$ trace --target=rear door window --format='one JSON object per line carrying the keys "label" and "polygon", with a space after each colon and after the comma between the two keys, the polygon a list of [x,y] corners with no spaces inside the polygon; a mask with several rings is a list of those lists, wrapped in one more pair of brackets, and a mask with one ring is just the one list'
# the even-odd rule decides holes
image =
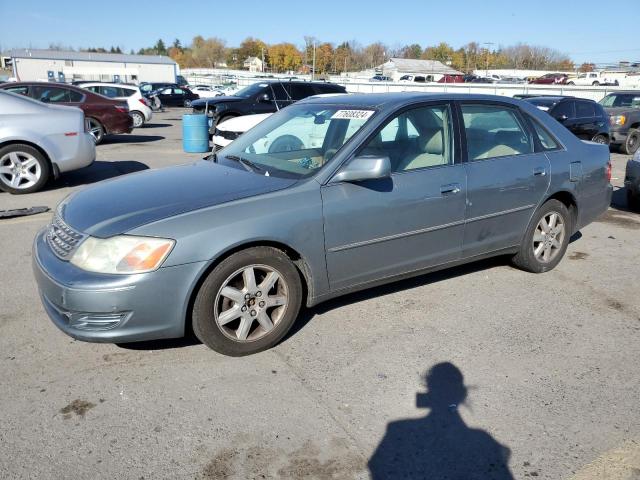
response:
{"label": "rear door window", "polygon": [[314,89],[312,85],[296,84],[295,83],[290,85],[291,96],[293,100],[300,100],[315,94]]}
{"label": "rear door window", "polygon": [[567,102],[560,102],[553,108],[552,115],[556,118],[563,116],[565,116],[569,119],[576,118],[574,106],[574,102],[569,101]]}
{"label": "rear door window", "polygon": [[73,103],[79,103],[83,101],[85,96],[81,93],[74,90],[69,90],[69,94],[70,102]]}
{"label": "rear door window", "polygon": [[484,104],[461,104],[467,143],[468,157],[470,161],[476,161],[491,158],[529,154],[534,152],[534,142],[522,118],[516,110],[507,106]]}
{"label": "rear door window", "polygon": [[584,118],[595,117],[596,115],[595,109],[593,104],[589,102],[579,101],[575,102],[576,106],[576,118]]}
{"label": "rear door window", "polygon": [[100,86],[100,94],[107,97],[111,98],[115,98],[119,96],[119,88],[110,86]]}

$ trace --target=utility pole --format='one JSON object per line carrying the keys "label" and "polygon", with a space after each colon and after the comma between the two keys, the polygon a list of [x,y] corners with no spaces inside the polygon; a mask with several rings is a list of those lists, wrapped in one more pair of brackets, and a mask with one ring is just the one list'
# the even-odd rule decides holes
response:
{"label": "utility pole", "polygon": [[261,70],[263,74],[264,72],[264,47],[261,47]]}
{"label": "utility pole", "polygon": [[313,54],[312,73],[311,80],[313,81],[315,78],[316,58],[316,42],[314,38],[313,47]]}
{"label": "utility pole", "polygon": [[488,73],[489,53],[489,46],[491,46],[495,44],[492,42],[485,42],[482,44],[487,46],[486,50],[485,75],[487,77],[488,77]]}

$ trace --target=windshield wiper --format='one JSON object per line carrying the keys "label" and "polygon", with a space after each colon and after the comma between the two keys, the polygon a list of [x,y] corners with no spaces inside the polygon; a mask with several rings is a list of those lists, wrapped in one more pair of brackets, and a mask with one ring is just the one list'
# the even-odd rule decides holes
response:
{"label": "windshield wiper", "polygon": [[226,155],[225,158],[239,162],[245,169],[251,172],[255,172],[264,171],[264,169],[255,163],[247,159],[234,155]]}

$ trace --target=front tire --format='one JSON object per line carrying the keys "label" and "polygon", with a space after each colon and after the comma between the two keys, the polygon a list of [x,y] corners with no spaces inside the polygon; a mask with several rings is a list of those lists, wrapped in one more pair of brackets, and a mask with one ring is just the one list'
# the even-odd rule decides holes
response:
{"label": "front tire", "polygon": [[186,108],[191,108],[192,104],[192,101],[188,99],[185,99],[183,102],[183,106]]}
{"label": "front tire", "polygon": [[234,254],[222,261],[205,279],[196,296],[192,311],[193,330],[198,339],[210,348],[225,355],[234,356],[243,356],[269,349],[278,343],[290,329],[297,317],[302,301],[302,284],[299,272],[284,252],[271,247],[254,247]]}
{"label": "front tire", "polygon": [[49,162],[40,151],[31,146],[23,144],[13,144],[0,148],[0,190],[13,194],[26,194],[35,192],[43,188],[50,176],[50,169]]}
{"label": "front tire", "polygon": [[636,129],[630,129],[628,133],[624,143],[622,145],[622,150],[624,154],[630,155],[634,155],[640,146],[640,130]]}
{"label": "front tire", "polygon": [[553,199],[547,201],[536,211],[526,231],[519,251],[512,259],[513,264],[523,270],[534,273],[542,273],[554,269],[565,254],[571,234],[572,228],[571,216],[566,206],[560,201]]}

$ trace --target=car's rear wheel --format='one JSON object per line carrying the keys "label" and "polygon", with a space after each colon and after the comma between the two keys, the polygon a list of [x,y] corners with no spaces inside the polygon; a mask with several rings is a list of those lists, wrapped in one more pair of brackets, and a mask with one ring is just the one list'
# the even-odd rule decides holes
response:
{"label": "car's rear wheel", "polygon": [[4,147],[0,149],[0,189],[13,194],[25,194],[34,192],[39,190],[45,185],[49,178],[50,174],[50,168],[49,163],[42,153],[35,148],[31,146],[23,144],[12,144]]}
{"label": "car's rear wheel", "polygon": [[594,81],[592,84],[592,86],[598,86],[601,84],[597,81]]}
{"label": "car's rear wheel", "polygon": [[541,273],[553,269],[563,257],[567,247],[572,228],[571,216],[566,206],[560,201],[553,199],[544,203],[533,216],[525,234],[519,252],[511,259],[515,265],[524,270],[535,273]]}
{"label": "car's rear wheel", "polygon": [[640,146],[640,130],[636,129],[630,129],[628,133],[625,141],[622,145],[622,152],[628,155],[633,155],[637,151]]}
{"label": "car's rear wheel", "polygon": [[97,119],[93,118],[88,118],[87,120],[89,127],[89,132],[93,137],[96,145],[101,143],[104,139],[105,131],[103,126]]}
{"label": "car's rear wheel", "polygon": [[599,135],[595,135],[592,139],[592,143],[593,142],[606,145],[610,144],[609,143],[609,139],[606,135],[598,134]]}
{"label": "car's rear wheel", "polygon": [[188,99],[184,99],[183,104],[184,107],[187,108],[191,108],[192,104],[192,101]]}
{"label": "car's rear wheel", "polygon": [[133,127],[135,128],[139,128],[143,126],[145,122],[145,118],[143,114],[141,112],[137,111],[132,111],[134,112],[130,112],[130,114],[133,120]]}
{"label": "car's rear wheel", "polygon": [[571,81],[567,83],[567,85],[572,86],[576,85],[575,84],[575,83]]}
{"label": "car's rear wheel", "polygon": [[229,356],[241,356],[251,354],[270,348],[279,342],[289,330],[295,321],[302,302],[302,285],[300,276],[295,266],[283,251],[270,247],[254,247],[234,254],[223,261],[206,277],[196,296],[192,312],[193,331],[202,342],[215,351]]}

